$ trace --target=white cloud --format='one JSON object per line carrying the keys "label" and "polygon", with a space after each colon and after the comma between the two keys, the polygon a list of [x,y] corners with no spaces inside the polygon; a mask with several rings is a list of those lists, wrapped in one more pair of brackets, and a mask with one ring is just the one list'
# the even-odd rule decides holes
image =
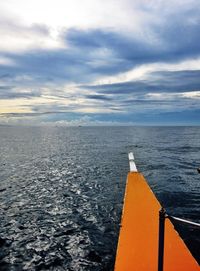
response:
{"label": "white cloud", "polygon": [[[197,5],[197,1],[193,0],[174,1],[136,0],[108,0],[106,1],[98,0],[36,0],[32,1],[22,0],[8,0],[4,1],[0,1],[0,16],[1,20],[0,37],[1,41],[0,46],[0,50],[7,51],[21,51],[36,48],[62,48],[67,45],[61,40],[62,33],[71,28],[86,29],[107,29],[119,32],[123,32],[123,35],[129,35],[129,37],[144,39],[146,43],[161,45],[162,41],[152,29],[152,25],[161,25],[165,19],[165,15],[173,14],[173,12],[181,12]],[[35,26],[47,26],[48,32],[41,31]],[[192,22],[196,22],[195,17]]]}
{"label": "white cloud", "polygon": [[61,27],[63,26],[68,28],[71,27],[95,27],[100,26],[117,27],[122,24],[126,24],[127,26],[131,19],[133,23],[140,21],[140,14],[135,14],[135,18],[130,18],[129,16],[134,10],[132,9],[134,2],[130,5],[130,1],[114,0],[110,0],[102,2],[101,0],[72,0],[74,1],[68,0],[36,0],[32,1],[22,0],[9,0],[1,2],[1,10],[4,11],[4,14],[9,14],[15,18],[18,18],[25,24],[31,25],[33,23],[39,23],[48,25],[52,27]]}
{"label": "white cloud", "polygon": [[182,93],[182,97],[192,99],[196,99],[194,100],[199,99],[200,99],[200,91],[194,91],[190,92],[186,92]]}
{"label": "white cloud", "polygon": [[[76,84],[65,84],[69,79],[62,75],[65,68],[62,62],[66,62],[66,72],[79,79],[85,77],[85,81],[99,78],[91,84],[104,84],[123,83],[134,80],[144,82],[159,79],[159,73],[152,76],[152,72],[169,71],[179,71],[200,70],[200,58],[185,60],[178,63],[158,63],[160,59],[167,62],[168,52],[166,58],[158,57],[155,63],[149,63],[138,66],[128,71],[117,74],[118,71],[127,70],[126,64],[145,63],[145,59],[149,54],[137,56],[133,54],[136,59],[145,57],[143,61],[134,62],[128,54],[124,66],[116,72],[114,76],[102,76],[101,72],[97,75],[93,73],[114,63],[117,68],[120,64],[124,54],[117,56],[118,48],[117,40],[112,42],[117,44],[116,51],[105,47],[88,51],[89,58],[78,59],[81,53],[86,54],[85,51],[81,52],[81,44],[80,49],[71,53],[77,55],[74,59],[76,64],[80,60],[80,67],[69,60],[71,56],[64,58],[63,52],[56,49],[67,47],[64,36],[69,28],[86,29],[99,29],[108,33],[115,31],[123,37],[128,35],[128,40],[138,40],[154,49],[165,53],[166,46],[173,47],[173,36],[166,40],[162,35],[168,35],[168,20],[174,19],[175,27],[181,17],[184,30],[184,25],[199,25],[198,16],[190,16],[199,8],[196,0],[169,1],[159,0],[109,0],[105,1],[99,0],[24,0],[1,0],[0,5],[0,53],[0,64],[4,74],[5,68],[9,71],[8,66],[20,66],[10,69],[10,75],[1,78],[2,85],[5,90],[9,98],[0,101],[0,112],[6,114],[10,112],[18,114],[29,113],[62,112],[70,112],[82,114],[103,113],[113,113],[115,108],[117,112],[142,112],[148,109],[155,109],[154,101],[163,109],[174,108],[173,101],[178,101],[180,107],[184,108],[186,103],[198,107],[200,92],[197,88],[194,92],[173,93],[149,93],[145,96],[135,94],[113,95],[111,100],[88,99],[87,95],[94,94],[95,90],[79,88]],[[24,70],[20,63],[20,56],[15,58],[19,63],[12,60],[12,54],[21,53],[23,63],[23,54],[25,50],[28,57],[28,52],[35,49],[52,50],[51,53],[45,52],[45,59],[35,58],[35,63],[27,61]],[[74,121],[74,125],[92,122],[88,118]],[[35,93],[37,88],[40,95],[32,95],[23,98],[23,94]],[[131,98],[134,104],[128,103],[124,107],[122,102]],[[60,54],[58,60],[52,53],[53,49]],[[55,81],[45,81],[48,76],[48,72]],[[55,80],[61,72],[63,80]],[[186,38],[185,45],[188,45],[187,40],[188,35],[184,34]],[[191,34],[191,43],[196,41]],[[130,48],[138,45],[134,41]],[[180,51],[185,48],[183,43],[183,47],[177,47]],[[189,17],[184,15],[190,10]],[[66,122],[73,126],[73,121]],[[143,107],[142,98],[146,102]],[[167,102],[160,105],[159,101]],[[187,54],[188,59],[193,54]],[[58,65],[54,68],[55,61]],[[40,69],[39,64],[42,68],[44,64],[44,69]],[[53,72],[58,68],[58,73]],[[13,95],[19,93],[19,97]],[[172,23],[169,27],[174,28]],[[51,60],[48,55],[52,55]],[[12,87],[14,92],[12,97]],[[172,53],[176,52],[175,48]],[[62,120],[62,124],[66,121]]]}
{"label": "white cloud", "polygon": [[130,70],[128,72],[124,72],[117,74],[119,75],[102,77],[100,80],[96,80],[93,84],[106,84],[123,83],[140,79],[142,80],[143,79],[151,77],[151,73],[153,72],[168,71],[182,71],[186,70],[189,71],[196,70],[200,70],[200,58],[196,58],[194,59],[186,60],[176,63],[157,63],[140,65],[140,66]]}
{"label": "white cloud", "polygon": [[145,99],[150,100],[152,99],[162,101],[171,101],[175,100],[176,101],[181,101],[184,105],[185,99],[185,98],[190,99],[194,99],[198,105],[199,103],[200,95],[200,91],[193,91],[189,92],[173,93],[161,92],[163,93],[149,93],[145,95]]}
{"label": "white cloud", "polygon": [[15,23],[8,18],[2,17],[0,21],[1,26],[0,31],[0,40],[1,38],[0,47],[1,52],[19,52],[32,49],[38,48],[45,49],[43,48],[49,49],[60,48],[65,47],[60,37],[58,36],[55,37],[55,34],[49,29],[45,25],[33,24],[30,26],[24,25],[16,19]]}
{"label": "white cloud", "polygon": [[16,64],[14,60],[8,57],[2,56],[0,56],[0,65],[7,66],[15,66]]}
{"label": "white cloud", "polygon": [[[127,0],[110,0],[102,2],[101,0],[50,0],[36,0],[32,1],[22,0],[9,0],[0,2],[0,12],[1,22],[0,35],[1,41],[0,46],[0,50],[7,51],[20,51],[35,48],[54,48],[63,47],[64,45],[61,39],[62,33],[64,31],[71,28],[86,29],[93,29],[100,28],[123,32],[125,34],[137,36],[142,37],[148,41],[152,38],[145,29],[149,28],[147,23],[145,28],[144,25],[145,22],[152,19],[151,14],[137,7],[137,1],[131,3]],[[35,25],[42,25],[47,27],[50,32],[46,33],[35,29]],[[153,20],[157,20],[155,16]]]}

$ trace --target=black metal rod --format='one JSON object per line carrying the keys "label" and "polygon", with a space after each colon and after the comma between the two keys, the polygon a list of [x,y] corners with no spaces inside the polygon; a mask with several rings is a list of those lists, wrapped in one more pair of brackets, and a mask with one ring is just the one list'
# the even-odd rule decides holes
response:
{"label": "black metal rod", "polygon": [[163,271],[164,255],[164,240],[165,230],[165,226],[166,210],[165,212],[164,208],[160,208],[162,209],[159,212],[159,236],[158,253],[158,271]]}

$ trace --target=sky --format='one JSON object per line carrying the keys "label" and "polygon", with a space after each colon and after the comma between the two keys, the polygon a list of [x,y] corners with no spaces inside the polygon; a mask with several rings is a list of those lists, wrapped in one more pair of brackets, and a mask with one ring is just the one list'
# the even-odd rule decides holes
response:
{"label": "sky", "polygon": [[200,9],[199,0],[93,0],[7,0],[0,3],[0,124],[17,125],[146,125],[200,125]]}

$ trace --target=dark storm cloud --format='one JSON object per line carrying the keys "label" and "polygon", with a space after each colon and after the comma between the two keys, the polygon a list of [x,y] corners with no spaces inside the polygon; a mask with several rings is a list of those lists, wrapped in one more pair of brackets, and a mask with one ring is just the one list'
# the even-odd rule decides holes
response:
{"label": "dark storm cloud", "polygon": [[[29,51],[22,54],[8,53],[2,56],[10,58],[18,65],[10,66],[0,66],[0,76],[3,76],[8,73],[10,78],[21,75],[27,75],[32,77],[34,81],[45,82],[74,82],[78,83],[85,82],[89,82],[103,75],[112,75],[122,71],[128,70],[133,66],[132,62],[124,58],[119,51],[119,49],[123,45],[125,50],[129,50],[125,47],[132,47],[132,41],[127,40],[127,41],[122,42],[125,38],[119,34],[112,32],[108,32],[100,30],[83,31],[72,29],[67,31],[66,36],[64,38],[69,46],[66,49],[44,50]],[[107,52],[104,54],[104,50]]]}
{"label": "dark storm cloud", "polygon": [[[0,79],[5,79],[12,78],[12,75],[8,73],[3,73],[0,75]],[[1,64],[0,66],[1,68]]]}
{"label": "dark storm cloud", "polygon": [[105,95],[97,95],[93,94],[95,95],[85,95],[85,98],[95,100],[110,101],[114,99]]}
{"label": "dark storm cloud", "polygon": [[[52,104],[26,105],[33,112],[26,115],[15,115],[21,117],[30,116],[51,115],[51,119],[57,121],[69,118],[69,112],[75,112],[79,106],[75,101],[76,97],[84,99],[81,109],[98,106],[98,109],[109,109],[116,113],[102,114],[88,114],[98,121],[112,120],[121,122],[145,120],[149,121],[153,116],[159,121],[159,111],[163,120],[171,119],[176,121],[175,110],[178,104],[185,107],[185,111],[179,112],[179,120],[182,121],[181,116],[188,116],[192,119],[196,118],[199,111],[191,110],[195,98],[188,104],[183,102],[185,98],[175,97],[168,101],[163,97],[157,100],[147,97],[147,93],[168,93],[173,94],[200,90],[200,70],[196,71],[187,70],[183,71],[157,72],[151,73],[144,79],[120,83],[99,85],[90,85],[93,81],[109,75],[114,76],[142,65],[154,63],[175,63],[200,57],[200,43],[199,39],[200,27],[200,14],[199,9],[195,11],[191,6],[191,10],[179,12],[173,16],[166,14],[158,23],[152,22],[145,28],[142,35],[128,35],[123,33],[106,29],[92,29],[88,30],[78,29],[69,29],[62,33],[63,40],[66,44],[66,48],[58,49],[30,49],[22,52],[0,52],[0,56],[11,61],[6,64],[0,64],[0,77],[1,81],[0,92],[0,99],[10,99],[40,97],[43,93],[42,86],[54,98],[60,98],[59,103]],[[24,27],[23,32],[37,33],[42,36],[49,37],[50,33],[48,27],[41,25],[35,25],[29,28]],[[61,90],[69,83],[75,83],[76,91]],[[136,110],[145,111],[149,106],[152,114],[141,114]],[[70,106],[65,106],[61,98],[70,100]],[[172,113],[162,112],[167,106],[171,106]],[[15,24],[9,26],[14,31],[18,31]],[[121,109],[130,113],[122,114]],[[73,113],[76,118],[83,116]],[[196,99],[195,105],[200,101]],[[15,116],[14,113],[7,117]],[[60,90],[56,90],[58,85]]]}
{"label": "dark storm cloud", "polygon": [[[25,87],[22,91],[21,87],[19,90],[17,87],[18,86],[10,85],[0,85],[0,98],[1,100],[10,99],[27,98],[25,99],[36,97],[41,97],[42,95],[42,94],[41,90],[37,89],[25,89]],[[7,75],[2,77],[4,80],[5,76],[6,78],[10,78],[10,75]],[[14,81],[13,83],[15,83]]]}
{"label": "dark storm cloud", "polygon": [[31,117],[44,115],[49,114],[47,115],[52,114],[59,114],[59,112],[32,112],[34,113],[30,112],[31,113],[26,112],[28,113],[0,113],[0,116],[3,117],[7,118],[14,117],[12,118],[19,117]]}
{"label": "dark storm cloud", "polygon": [[[161,105],[168,104],[169,102],[167,101],[165,101],[157,99],[158,100],[152,99],[129,99],[121,101],[121,105],[125,106],[132,105],[145,105],[143,106],[150,105],[157,106],[163,104]],[[177,103],[177,101],[170,101],[170,103],[170,104],[173,103]]]}
{"label": "dark storm cloud", "polygon": [[33,105],[28,107],[32,110],[31,111],[36,113],[41,112],[49,112],[56,113],[60,112],[61,113],[65,113],[73,111],[77,108],[77,104],[75,104],[65,105],[61,103],[60,104],[54,103],[56,104],[40,103],[42,104]]}
{"label": "dark storm cloud", "polygon": [[[113,75],[130,70],[130,69],[143,64],[159,62],[175,62],[200,56],[200,44],[199,40],[200,26],[200,17],[199,13],[194,13],[194,22],[191,23],[188,19],[192,13],[186,13],[180,14],[176,17],[167,17],[158,25],[152,24],[150,31],[153,37],[147,38],[135,36],[129,37],[124,34],[101,29],[91,30],[87,30],[70,29],[63,34],[63,38],[69,46],[65,49],[43,50],[32,50],[20,54],[14,53],[3,54],[3,56],[11,58],[18,65],[12,66],[0,66],[0,76],[7,74],[11,76],[22,75],[26,74],[41,82],[74,82],[79,83],[88,82],[105,75]],[[32,29],[47,35],[48,31],[44,26],[36,25]]]}
{"label": "dark storm cloud", "polygon": [[148,79],[142,81],[140,80],[121,83],[108,84],[98,85],[92,85],[94,86],[89,85],[81,86],[83,88],[89,89],[93,90],[98,93],[111,94],[120,94],[143,93],[147,93],[152,92],[156,93],[165,92],[173,93],[184,92],[188,92],[198,90],[200,90],[200,69],[195,71],[188,71],[164,72],[166,71],[160,72],[155,72],[149,75]]}
{"label": "dark storm cloud", "polygon": [[[196,10],[190,10],[184,13],[179,15],[172,18],[166,18],[163,24],[155,28],[155,31],[160,38],[164,41],[165,47],[169,51],[169,56],[178,59],[182,59],[199,55],[200,51],[199,35],[200,27],[200,9]],[[171,19],[168,21],[166,20]]]}
{"label": "dark storm cloud", "polygon": [[[155,46],[150,46],[147,42],[133,38],[135,37],[130,38],[126,36],[121,33],[112,32],[100,30],[90,30],[86,31],[80,30],[72,29],[67,32],[66,37],[68,42],[75,48],[81,48],[85,51],[91,52],[93,49],[93,52],[100,50],[99,49],[106,50],[113,54],[113,60],[111,57],[111,62],[117,59],[123,65],[122,70],[126,70],[134,66],[139,64],[146,63],[146,61],[151,62],[159,56],[159,54],[161,58],[161,52],[159,52]],[[112,68],[115,68],[112,73],[118,72],[117,65]],[[109,63],[110,59],[107,59],[107,63]]]}
{"label": "dark storm cloud", "polygon": [[157,39],[157,41],[136,37],[137,36],[128,37],[120,33],[117,33],[99,30],[85,31],[73,29],[67,32],[66,39],[74,47],[89,51],[99,49],[106,49],[111,51],[116,58],[121,60],[124,64],[124,69],[146,63],[161,62],[159,61],[171,62],[197,56],[200,52],[199,34],[200,30],[200,17],[199,13],[194,14],[197,21],[195,23],[191,23],[186,20],[190,13],[182,15],[180,13],[177,18],[165,18],[161,24],[162,25],[153,25],[151,30]]}
{"label": "dark storm cloud", "polygon": [[7,86],[0,86],[0,99],[11,99],[26,98],[40,97],[42,95],[41,92],[37,90],[33,91],[19,91],[15,90],[11,87]]}

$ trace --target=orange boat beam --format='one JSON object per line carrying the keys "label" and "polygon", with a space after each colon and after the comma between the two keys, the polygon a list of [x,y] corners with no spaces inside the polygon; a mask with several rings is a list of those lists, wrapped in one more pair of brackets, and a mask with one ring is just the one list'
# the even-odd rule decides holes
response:
{"label": "orange boat beam", "polygon": [[[161,206],[141,173],[137,172],[137,168],[134,161],[134,157],[132,153],[129,154],[130,166],[130,172],[128,173],[124,201],[118,245],[115,264],[115,271],[154,271],[158,270],[159,233],[159,211],[161,210]],[[175,230],[171,221],[168,219],[164,221],[165,232],[163,236],[164,247],[163,254],[164,252],[163,264],[161,260],[161,265],[164,271],[200,271],[200,267],[190,252],[181,238]]]}

